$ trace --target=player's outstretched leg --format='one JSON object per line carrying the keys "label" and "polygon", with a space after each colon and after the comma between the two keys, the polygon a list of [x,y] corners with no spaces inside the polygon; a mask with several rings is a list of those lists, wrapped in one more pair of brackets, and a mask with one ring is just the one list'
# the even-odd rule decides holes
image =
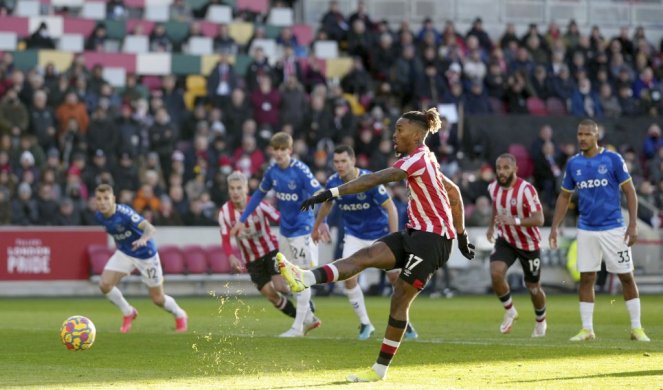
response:
{"label": "player's outstretched leg", "polygon": [[[408,321],[404,337],[405,340],[414,340],[418,338],[418,334],[411,322]],[[386,275],[390,283],[394,286],[400,274],[400,269],[392,269],[394,270],[387,271]]]}
{"label": "player's outstretched leg", "polygon": [[407,326],[407,322],[409,309],[411,303],[419,293],[419,290],[402,280],[398,280],[394,286],[394,291],[391,300],[390,314],[386,331],[377,360],[373,365],[369,371],[348,375],[346,379],[350,382],[371,382],[386,379],[389,366],[399,347]]}
{"label": "player's outstretched leg", "polygon": [[188,328],[188,317],[186,312],[182,309],[179,306],[173,298],[165,294],[163,290],[163,285],[149,288],[150,297],[152,298],[153,303],[171,313],[175,318],[175,328],[176,332],[186,332]]}

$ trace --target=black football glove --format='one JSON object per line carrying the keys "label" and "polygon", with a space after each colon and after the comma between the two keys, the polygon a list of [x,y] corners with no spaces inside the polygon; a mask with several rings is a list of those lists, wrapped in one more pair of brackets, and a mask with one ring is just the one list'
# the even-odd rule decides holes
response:
{"label": "black football glove", "polygon": [[470,260],[474,259],[475,253],[475,246],[471,243],[469,243],[468,238],[467,232],[466,231],[461,234],[458,234],[458,247],[463,256]]}
{"label": "black football glove", "polygon": [[328,200],[332,199],[333,196],[330,190],[325,190],[307,199],[300,205],[300,211],[306,211],[313,208],[315,204],[322,203]]}

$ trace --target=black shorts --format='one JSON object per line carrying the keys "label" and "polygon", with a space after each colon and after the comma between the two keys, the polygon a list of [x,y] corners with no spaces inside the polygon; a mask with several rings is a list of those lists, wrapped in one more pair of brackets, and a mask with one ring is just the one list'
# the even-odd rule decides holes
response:
{"label": "black shorts", "polygon": [[435,271],[448,261],[451,251],[452,240],[433,233],[424,232],[410,229],[390,234],[378,240],[385,243],[396,257],[396,264],[394,268],[398,268],[402,269],[400,278],[417,289],[422,290]]}
{"label": "black shorts", "polygon": [[509,268],[514,263],[516,259],[519,259],[524,272],[524,280],[531,283],[537,283],[540,279],[541,267],[540,254],[540,250],[527,251],[517,248],[509,243],[501,237],[498,237],[495,244],[495,248],[490,257],[490,261],[501,261],[506,263]]}
{"label": "black shorts", "polygon": [[273,275],[278,275],[275,258],[278,251],[273,251],[260,258],[248,264],[247,269],[250,276],[251,280],[256,286],[258,290],[261,290],[266,284],[270,282]]}

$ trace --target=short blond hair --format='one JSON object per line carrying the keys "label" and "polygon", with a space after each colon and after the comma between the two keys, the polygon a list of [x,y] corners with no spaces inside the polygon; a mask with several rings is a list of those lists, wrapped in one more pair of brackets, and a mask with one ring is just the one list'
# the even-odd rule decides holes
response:
{"label": "short blond hair", "polygon": [[113,187],[108,184],[101,184],[96,187],[95,192],[105,193],[108,192],[111,194],[114,194]]}
{"label": "short blond hair", "polygon": [[270,141],[271,146],[276,149],[285,149],[292,148],[293,144],[292,136],[284,132],[278,132],[273,135]]}
{"label": "short blond hair", "polygon": [[248,185],[248,180],[247,178],[242,172],[238,171],[233,171],[227,178],[227,183],[229,184],[234,181],[240,181],[244,186]]}

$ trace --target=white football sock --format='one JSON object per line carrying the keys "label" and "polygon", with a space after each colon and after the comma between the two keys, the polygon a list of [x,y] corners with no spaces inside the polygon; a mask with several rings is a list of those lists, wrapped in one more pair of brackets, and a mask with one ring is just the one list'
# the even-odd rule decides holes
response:
{"label": "white football sock", "polygon": [[109,293],[105,294],[108,299],[120,309],[124,316],[131,315],[134,309],[126,300],[121,292],[117,287],[113,287]]}
{"label": "white football sock", "polygon": [[356,285],[353,289],[345,289],[345,293],[347,294],[349,301],[353,308],[357,316],[362,324],[370,324],[370,320],[367,313],[363,292],[360,286]]}
{"label": "white football sock", "polygon": [[641,306],[639,298],[637,298],[626,301],[625,302],[630,317],[631,323],[631,328],[633,329],[642,328],[640,317],[641,319]]}
{"label": "white football sock", "polygon": [[580,307],[580,312],[582,323],[582,329],[593,330],[593,320],[594,302],[581,302],[579,303]]}
{"label": "white football sock", "polygon": [[373,370],[383,379],[386,377],[388,366],[376,363],[374,363],[372,367]]}
{"label": "white football sock", "polygon": [[315,276],[313,272],[309,270],[302,270],[303,278],[303,284],[307,287],[309,287],[316,284],[316,281]]}
{"label": "white football sock", "polygon": [[303,331],[303,324],[306,318],[307,314],[310,310],[311,289],[306,289],[294,294],[297,302],[296,307],[296,317],[292,327],[299,331]]}
{"label": "white football sock", "polygon": [[184,316],[186,314],[184,310],[179,307],[175,300],[171,297],[165,294],[165,298],[163,308],[167,311],[173,314],[176,318],[180,318]]}

